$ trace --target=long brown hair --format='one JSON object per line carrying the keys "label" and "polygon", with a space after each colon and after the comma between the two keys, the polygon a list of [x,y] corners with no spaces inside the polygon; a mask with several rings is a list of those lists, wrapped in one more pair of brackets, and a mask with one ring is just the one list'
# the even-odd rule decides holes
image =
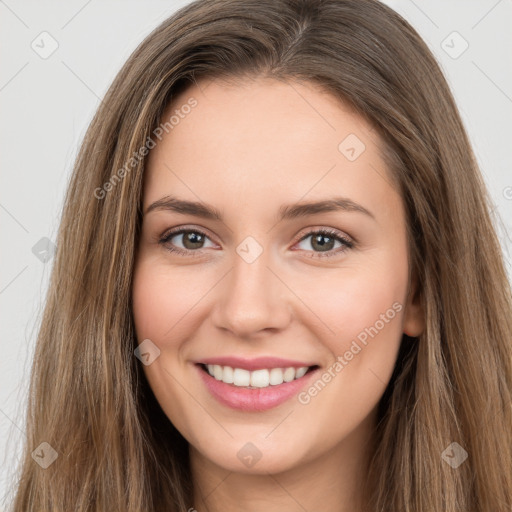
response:
{"label": "long brown hair", "polygon": [[[186,511],[193,503],[187,443],[163,413],[153,395],[133,350],[137,347],[131,307],[132,274],[140,228],[144,148],[173,97],[199,78],[268,77],[314,83],[357,110],[380,134],[388,167],[401,193],[406,210],[412,275],[417,282],[426,321],[425,333],[415,339],[404,335],[395,371],[380,404],[375,450],[365,484],[369,511],[453,512],[457,511],[498,512],[512,509],[512,316],[511,293],[493,221],[490,201],[449,86],[432,54],[415,30],[393,10],[375,0],[199,0],[185,6],[155,29],[132,54],[115,79],[85,135],[66,194],[53,269],[35,353],[28,406],[26,443],[13,511]],[[59,455],[45,470],[36,463],[30,453],[46,441]],[[469,457],[457,467],[446,462],[463,448]]]}

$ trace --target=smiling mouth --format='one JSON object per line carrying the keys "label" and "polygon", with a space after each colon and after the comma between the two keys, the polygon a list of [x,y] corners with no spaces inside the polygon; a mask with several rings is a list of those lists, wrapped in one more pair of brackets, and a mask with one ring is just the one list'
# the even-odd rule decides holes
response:
{"label": "smiling mouth", "polygon": [[302,378],[307,374],[319,368],[319,366],[315,365],[308,367],[301,367],[297,368],[293,367],[260,369],[251,371],[245,369],[228,366],[214,365],[208,365],[198,362],[198,366],[209,375],[217,380],[234,387],[249,389],[259,389],[273,387]]}

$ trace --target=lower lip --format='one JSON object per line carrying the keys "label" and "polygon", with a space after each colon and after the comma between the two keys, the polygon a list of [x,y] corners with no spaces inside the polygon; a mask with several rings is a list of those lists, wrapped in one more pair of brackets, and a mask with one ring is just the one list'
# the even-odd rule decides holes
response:
{"label": "lower lip", "polygon": [[219,402],[231,408],[249,412],[252,411],[264,411],[277,406],[285,402],[300,392],[301,390],[319,370],[319,367],[309,372],[302,377],[289,382],[278,385],[274,385],[264,388],[249,389],[228,384],[218,380],[213,377],[203,369],[200,365],[195,365],[203,381],[210,392]]}

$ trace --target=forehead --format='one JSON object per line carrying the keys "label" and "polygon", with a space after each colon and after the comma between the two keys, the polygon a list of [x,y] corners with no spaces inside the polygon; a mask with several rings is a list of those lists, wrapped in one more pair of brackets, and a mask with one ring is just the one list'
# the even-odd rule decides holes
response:
{"label": "forehead", "polygon": [[[247,142],[247,149],[266,143],[269,151],[281,147],[284,152],[291,145],[298,151],[297,143],[309,142],[308,147],[316,143],[321,150],[333,149],[337,151],[340,137],[353,133],[371,144],[380,143],[372,127],[347,104],[313,83],[289,81],[285,82],[267,78],[246,79],[228,82],[214,79],[201,81],[181,92],[168,106],[163,117],[164,121],[173,117],[175,124],[172,129],[176,143],[193,142],[189,135],[192,130],[203,143],[210,142],[218,145],[217,150],[227,149],[232,150],[237,142]],[[198,103],[193,109],[188,109],[187,104],[193,99]]]}
{"label": "forehead", "polygon": [[161,121],[162,125],[172,119],[171,125],[149,155],[145,179],[145,205],[167,192],[177,193],[190,199],[205,198],[214,195],[225,204],[243,197],[246,205],[251,204],[251,198],[261,205],[262,194],[281,202],[297,201],[307,194],[309,200],[335,191],[342,195],[368,196],[367,201],[383,201],[383,196],[390,193],[391,180],[380,154],[381,141],[376,131],[348,105],[311,83],[283,82],[271,79],[248,79],[229,83],[217,80],[201,81],[181,92],[166,109]]}

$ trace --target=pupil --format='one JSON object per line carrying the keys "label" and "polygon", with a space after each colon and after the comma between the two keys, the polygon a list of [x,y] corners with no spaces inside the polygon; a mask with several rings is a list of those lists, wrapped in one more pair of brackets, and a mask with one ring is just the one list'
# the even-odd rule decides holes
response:
{"label": "pupil", "polygon": [[[202,235],[197,233],[191,232],[189,232],[185,234],[184,239],[184,245],[188,248],[195,248],[200,247],[202,242],[203,242],[202,237]],[[191,247],[187,247],[190,243]]]}
{"label": "pupil", "polygon": [[[327,251],[333,248],[334,239],[331,237],[324,235],[320,234],[314,237],[313,236],[313,240],[312,244],[314,248],[318,248],[322,251]],[[322,238],[328,240],[328,242],[324,243],[321,242]],[[317,247],[315,247],[315,244],[317,244]]]}

